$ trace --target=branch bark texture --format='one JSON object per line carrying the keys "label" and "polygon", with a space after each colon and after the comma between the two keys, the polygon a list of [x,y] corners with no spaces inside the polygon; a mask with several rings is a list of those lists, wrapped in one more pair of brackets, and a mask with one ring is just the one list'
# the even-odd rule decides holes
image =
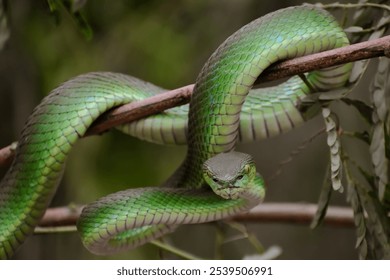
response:
{"label": "branch bark texture", "polygon": [[[263,72],[256,81],[255,85],[312,71],[351,62],[382,56],[389,56],[390,52],[390,35],[381,38],[352,45],[319,53],[296,58],[274,64]],[[123,124],[150,115],[158,113],[162,111],[173,107],[182,105],[189,102],[195,84],[193,84],[160,94],[144,100],[124,105],[108,112],[101,117],[89,130],[87,134],[99,134],[117,125]]]}
{"label": "branch bark texture", "polygon": [[[232,218],[233,220],[241,222],[263,222],[303,224],[310,224],[316,212],[317,206],[318,205],[305,203],[263,203],[254,208],[249,212],[238,215]],[[74,226],[82,210],[83,206],[71,206],[69,207],[57,207],[48,209],[40,222],[39,226],[43,227]],[[354,227],[353,213],[351,208],[330,206],[324,219],[324,223],[331,226],[348,227]]]}
{"label": "branch bark texture", "polygon": [[[280,62],[270,67],[256,80],[255,85],[270,81],[350,62],[382,56],[390,56],[390,35],[385,37],[340,48]],[[103,115],[91,126],[86,136],[100,134],[118,125],[136,120],[189,102],[194,86],[192,84],[177,89],[168,91],[141,101],[133,102],[119,107],[109,111]],[[257,206],[248,213],[235,216],[232,220],[244,222],[287,222],[299,224],[309,224],[314,217],[317,205],[311,204],[271,203],[267,203]],[[83,206],[67,207],[48,208],[40,224],[43,227],[64,226],[75,225]],[[324,223],[336,226],[354,226],[352,209],[341,207],[329,207],[327,214],[324,219]],[[0,150],[0,166],[6,167],[11,163],[16,145],[12,144]]]}
{"label": "branch bark texture", "polygon": [[[265,82],[279,79],[311,71],[360,60],[382,56],[386,56],[390,57],[390,36],[386,36],[381,38],[360,43],[332,50],[293,59],[277,63],[268,68],[256,81],[255,85]],[[144,100],[127,104],[109,111],[101,116],[88,130],[87,135],[91,135],[100,134],[115,126],[154,114],[176,106],[182,105],[189,102],[194,86],[194,84],[186,86],[157,95]],[[13,156],[13,150],[11,145],[0,149],[0,166],[8,166]]]}

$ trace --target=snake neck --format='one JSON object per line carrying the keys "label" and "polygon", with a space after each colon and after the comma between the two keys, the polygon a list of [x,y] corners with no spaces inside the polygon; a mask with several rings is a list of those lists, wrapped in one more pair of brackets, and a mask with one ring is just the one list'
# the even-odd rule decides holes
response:
{"label": "snake neck", "polygon": [[263,202],[265,195],[265,184],[263,178],[258,174],[257,174],[254,179],[251,183],[241,195],[240,198],[244,200],[245,200],[245,204],[246,210],[249,210],[256,206],[262,202]]}
{"label": "snake neck", "polygon": [[[293,7],[271,13],[248,24],[229,37],[211,56],[198,76],[190,104],[188,127],[188,140],[189,146],[186,160],[173,177],[176,186],[181,186],[198,188],[204,184],[201,171],[203,162],[216,154],[233,150],[238,136],[239,117],[243,103],[258,76],[269,66],[278,61],[336,48],[349,44],[348,39],[334,18],[327,12],[310,5],[305,6]],[[322,89],[328,85],[323,85],[322,76],[312,75],[311,80],[316,89]],[[335,87],[340,86],[347,81],[349,75],[344,75]],[[298,26],[301,28],[292,30],[292,26]]]}

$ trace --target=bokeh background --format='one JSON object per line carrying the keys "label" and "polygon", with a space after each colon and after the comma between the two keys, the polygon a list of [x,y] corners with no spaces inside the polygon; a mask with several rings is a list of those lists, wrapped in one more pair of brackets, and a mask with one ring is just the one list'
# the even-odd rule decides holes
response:
{"label": "bokeh background", "polygon": [[[102,0],[88,1],[83,11],[94,32],[92,39],[87,40],[69,15],[64,12],[60,12],[60,21],[51,14],[46,1],[13,0],[6,3],[10,38],[0,54],[0,148],[16,140],[27,117],[43,97],[61,83],[79,74],[92,71],[113,71],[129,74],[169,89],[193,83],[204,62],[217,46],[229,35],[243,25],[258,17],[274,10],[302,3],[302,1],[210,0],[167,1],[149,0]],[[159,185],[178,167],[185,155],[185,147],[167,147],[146,143],[114,131],[101,136],[89,137],[78,142],[70,156],[64,177],[52,205],[57,206],[88,203],[102,196],[124,188]],[[323,127],[322,119],[318,116],[302,127],[284,135],[255,143],[239,145],[237,149],[254,155],[259,170],[268,182],[266,202],[308,202],[316,204],[327,166],[328,150],[324,135],[319,136],[294,158],[291,163],[284,165],[279,176],[273,177],[280,163],[303,142]],[[267,223],[247,224],[249,230],[253,231],[266,249],[275,245],[283,249],[279,259],[356,259],[355,242],[355,232],[354,228],[322,226],[314,231],[306,225]],[[76,232],[30,237],[14,257],[22,259],[85,259],[106,258],[93,256],[83,247]],[[179,248],[205,258],[214,258],[217,228],[214,224],[183,226],[168,238]],[[256,252],[247,239],[225,244],[221,249],[222,256],[227,259],[238,259]],[[149,244],[128,253],[117,255],[112,258],[137,259],[153,259],[161,257],[161,250]],[[340,121],[349,128],[356,128],[361,121],[355,112],[347,107],[336,104],[335,109],[341,111]],[[358,157],[366,157],[368,152],[357,143],[347,143]],[[334,193],[331,205],[345,205],[345,195]],[[353,92],[354,96],[366,98],[367,83],[363,81],[360,92]],[[0,169],[1,176],[7,170]]]}

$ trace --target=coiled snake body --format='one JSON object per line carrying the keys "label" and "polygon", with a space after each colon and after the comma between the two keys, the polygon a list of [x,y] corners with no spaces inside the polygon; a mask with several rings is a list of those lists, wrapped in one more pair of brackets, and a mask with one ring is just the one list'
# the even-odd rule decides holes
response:
{"label": "coiled snake body", "polygon": [[[252,92],[247,96],[254,82],[264,69],[276,61],[348,45],[346,36],[333,17],[323,10],[308,5],[280,10],[253,21],[232,35],[213,53],[198,76],[189,108],[188,131],[186,135],[186,107],[169,110],[162,114],[124,126],[121,130],[154,142],[179,143],[188,142],[188,152],[185,161],[163,186],[127,190],[107,196],[85,207],[77,225],[84,244],[91,252],[98,254],[114,253],[137,246],[172,230],[179,224],[205,222],[224,218],[249,209],[261,202],[264,196],[264,185],[250,156],[233,151],[237,139],[249,141],[274,135],[292,128],[305,119],[298,109],[299,102],[313,90],[329,90],[343,86],[348,78],[350,70],[350,64],[314,72],[305,76],[311,87],[298,78],[292,78],[283,85],[273,88],[269,94],[263,91]],[[163,89],[122,74],[108,73],[91,73],[74,78],[55,89],[36,108],[28,120],[22,132],[14,161],[0,184],[0,258],[9,258],[33,231],[49,204],[59,182],[67,155],[77,139],[84,134],[94,120],[110,108],[159,93]]]}

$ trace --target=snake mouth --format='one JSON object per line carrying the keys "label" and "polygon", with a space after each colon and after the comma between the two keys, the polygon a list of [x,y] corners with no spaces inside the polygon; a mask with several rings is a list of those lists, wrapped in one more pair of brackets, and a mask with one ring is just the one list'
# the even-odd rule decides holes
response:
{"label": "snake mouth", "polygon": [[235,189],[239,188],[239,186],[229,185],[227,186],[221,186],[216,189],[220,190],[233,189]]}
{"label": "snake mouth", "polygon": [[220,196],[225,199],[235,199],[238,197],[239,191],[238,192],[239,187],[237,186],[230,185],[226,186],[221,186],[217,189],[216,193]]}

